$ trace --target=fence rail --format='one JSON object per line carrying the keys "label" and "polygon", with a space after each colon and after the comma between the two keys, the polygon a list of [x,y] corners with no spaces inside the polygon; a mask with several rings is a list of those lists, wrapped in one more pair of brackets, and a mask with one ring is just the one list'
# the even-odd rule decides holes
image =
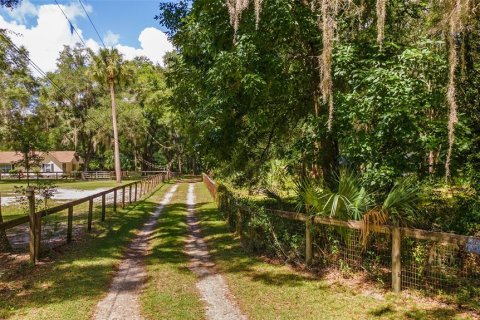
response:
{"label": "fence rail", "polygon": [[[157,186],[173,175],[169,173],[164,173],[148,176],[142,180],[129,183],[79,199],[57,206],[38,211],[35,211],[35,197],[32,189],[27,190],[27,196],[30,206],[29,211],[29,215],[6,222],[0,223],[0,230],[7,230],[29,223],[29,243],[29,249],[32,262],[34,263],[38,260],[38,256],[41,249],[40,247],[42,231],[41,230],[42,226],[41,219],[50,215],[67,210],[67,227],[66,229],[67,243],[72,242],[73,221],[74,207],[84,204],[88,204],[87,224],[89,233],[92,229],[93,211],[94,207],[93,204],[95,200],[101,201],[100,210],[101,208],[101,221],[105,221],[106,217],[107,196],[114,200],[109,204],[113,205],[113,212],[117,211],[117,206],[120,204],[124,209],[125,205],[135,202],[155,190]],[[121,193],[121,200],[117,195]],[[125,195],[128,194],[128,199]]]}
{"label": "fence rail", "polygon": [[[18,181],[30,179],[31,180],[72,180],[76,179],[93,180],[106,180],[115,178],[115,172],[111,171],[76,171],[67,173],[63,172],[28,172],[30,173],[22,172],[10,173],[0,172],[0,180],[18,180]],[[139,177],[145,177],[153,175],[162,174],[173,173],[169,171],[166,170],[162,171],[122,171],[122,178]]]}
{"label": "fence rail", "polygon": [[[433,293],[449,290],[453,292],[468,289],[474,300],[480,301],[480,238],[455,234],[392,226],[370,226],[370,239],[365,247],[361,240],[361,231],[364,226],[360,221],[346,221],[316,216],[310,217],[303,213],[266,209],[264,210],[271,215],[297,222],[305,225],[305,260],[307,265],[311,263],[315,254],[322,257],[326,264],[330,263],[342,267],[346,266],[363,270],[376,268],[376,272],[381,273],[385,282],[390,283],[393,291],[398,292],[405,288],[424,289]],[[203,180],[213,198],[219,200],[217,190],[218,186],[211,178],[204,174]],[[245,209],[239,208],[239,215]],[[239,216],[239,221],[243,221],[244,217]],[[311,235],[316,234],[316,239]]]}

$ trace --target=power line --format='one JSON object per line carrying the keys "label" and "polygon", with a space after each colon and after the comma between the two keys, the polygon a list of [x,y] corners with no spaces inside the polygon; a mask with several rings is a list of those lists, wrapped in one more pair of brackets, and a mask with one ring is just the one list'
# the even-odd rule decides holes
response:
{"label": "power line", "polygon": [[[85,8],[81,0],[78,1],[81,5],[88,18],[94,29],[97,35],[105,48],[106,48],[105,44],[103,40],[93,22]],[[70,24],[71,27],[76,33],[84,45],[86,47],[87,47],[85,43],[82,38],[77,31],[59,4],[57,0],[55,0],[55,2],[67,20]],[[153,141],[163,148],[169,149],[170,148],[166,146],[161,143],[151,134],[150,133],[147,128],[143,128],[145,131],[147,135],[151,137]]]}
{"label": "power line", "polygon": [[[40,68],[28,55],[27,53],[23,51],[5,35],[1,32],[0,31],[0,35],[13,47],[16,52],[25,57],[35,70],[42,76],[51,83],[51,84],[57,91],[64,100],[69,102],[74,106],[77,104],[73,101],[63,93],[62,89],[54,80],[49,77],[47,73]],[[92,120],[95,123],[99,126],[103,126],[98,120],[93,118],[87,114],[85,114],[85,118]]]}
{"label": "power line", "polygon": [[[27,53],[23,51],[5,35],[1,31],[0,34],[19,54],[23,55],[37,72],[47,80],[51,83],[51,85],[55,88],[62,98],[70,102],[73,106],[77,105],[71,99],[63,94],[63,90],[54,80],[49,77],[47,73],[40,68],[28,55]],[[147,128],[141,126],[145,133],[156,143],[161,147],[165,149],[171,149],[171,147],[166,146],[159,141],[151,134]],[[98,121],[98,120],[86,114],[85,117],[91,120],[95,123],[100,127],[104,125]]]}
{"label": "power line", "polygon": [[61,88],[49,77],[47,73],[42,70],[31,58],[14,43],[6,36],[2,33],[0,31],[0,33],[5,40],[20,54],[24,56],[32,66],[38,73],[49,81],[57,90],[61,90]]}
{"label": "power line", "polygon": [[96,27],[89,15],[83,4],[81,0],[78,0],[84,11],[88,18],[96,33],[100,40],[103,45],[104,48],[106,48],[106,46]]}
{"label": "power line", "polygon": [[55,0],[55,2],[63,14],[66,19],[69,23],[70,24],[70,28],[74,30],[77,35],[85,47],[87,47],[87,46],[83,39],[80,35],[77,30],[72,23],[65,13],[61,6],[60,5],[57,0]]}

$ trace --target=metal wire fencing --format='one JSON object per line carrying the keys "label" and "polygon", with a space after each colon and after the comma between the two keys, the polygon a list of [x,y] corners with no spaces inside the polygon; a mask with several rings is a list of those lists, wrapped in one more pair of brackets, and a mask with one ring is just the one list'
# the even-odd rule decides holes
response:
{"label": "metal wire fencing", "polygon": [[[219,204],[219,209],[227,220],[231,222],[233,229],[243,237],[251,236],[249,243],[264,243],[273,237],[268,234],[272,230],[277,234],[272,238],[277,238],[282,245],[289,244],[283,251],[302,257],[310,267],[336,268],[342,272],[365,272],[371,279],[391,288],[396,292],[406,289],[417,290],[430,294],[443,296],[457,303],[480,310],[480,238],[453,234],[390,226],[371,226],[368,240],[365,244],[362,238],[363,223],[357,221],[345,221],[315,216],[311,217],[301,213],[281,211],[255,207],[247,208],[248,203],[237,198],[223,186],[219,186],[207,177],[203,181]],[[254,222],[255,211],[267,222],[261,227]],[[262,210],[269,215],[261,215]],[[242,208],[236,208],[240,203]],[[264,226],[271,225],[273,229]]]}

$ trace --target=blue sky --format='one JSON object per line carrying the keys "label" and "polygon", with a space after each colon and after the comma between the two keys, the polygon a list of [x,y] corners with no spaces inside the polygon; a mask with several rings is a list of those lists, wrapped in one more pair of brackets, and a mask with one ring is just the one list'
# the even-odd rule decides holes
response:
{"label": "blue sky", "polygon": [[[88,12],[104,41],[110,46],[117,47],[128,59],[137,56],[146,56],[156,63],[161,63],[164,53],[174,49],[163,32],[162,28],[154,18],[158,11],[160,0],[82,0]],[[80,40],[76,34],[71,34],[69,24],[53,0],[24,0],[18,8],[12,9],[0,9],[0,27],[14,31],[11,35],[14,42],[27,48],[30,52],[32,59],[46,71],[53,71],[58,53],[65,45],[73,45]],[[57,0],[66,14],[78,31],[88,47],[98,51],[101,43],[83,10],[78,0]]]}
{"label": "blue sky", "polygon": [[[120,40],[123,44],[136,47],[140,45],[138,37],[141,31],[148,27],[154,27],[162,29],[156,20],[154,20],[154,16],[158,14],[158,9],[159,1],[143,0],[85,0],[84,3],[89,5],[94,9],[90,15],[100,33],[105,33],[109,30],[120,35]],[[80,26],[85,30],[87,35],[91,37],[95,36],[94,31],[92,27],[88,28],[90,25],[87,20],[80,21]]]}

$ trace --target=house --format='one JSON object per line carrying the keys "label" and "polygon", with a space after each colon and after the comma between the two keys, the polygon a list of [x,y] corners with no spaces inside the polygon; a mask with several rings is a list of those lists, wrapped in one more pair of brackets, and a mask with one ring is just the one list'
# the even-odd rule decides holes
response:
{"label": "house", "polygon": [[[51,151],[40,153],[40,157],[42,158],[40,171],[44,173],[69,173],[80,170],[81,166],[84,163],[81,157],[74,151]],[[17,164],[23,157],[23,155],[14,151],[5,151],[0,153],[0,173],[7,173],[13,169],[23,169]]]}

